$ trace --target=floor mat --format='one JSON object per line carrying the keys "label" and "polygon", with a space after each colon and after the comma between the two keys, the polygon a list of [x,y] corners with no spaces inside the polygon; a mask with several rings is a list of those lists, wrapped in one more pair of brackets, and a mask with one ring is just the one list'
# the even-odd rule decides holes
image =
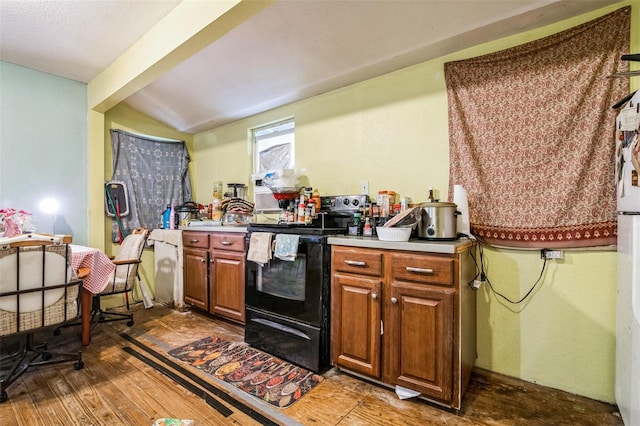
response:
{"label": "floor mat", "polygon": [[322,376],[273,356],[255,349],[243,343],[232,342],[216,337],[208,337],[169,351],[170,355],[236,387],[241,390],[280,408],[285,408],[297,401],[323,380]]}

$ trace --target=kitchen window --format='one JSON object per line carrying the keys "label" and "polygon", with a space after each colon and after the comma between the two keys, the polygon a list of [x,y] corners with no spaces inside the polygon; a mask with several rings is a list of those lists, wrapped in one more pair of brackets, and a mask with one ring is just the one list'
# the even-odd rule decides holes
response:
{"label": "kitchen window", "polygon": [[280,208],[270,189],[264,185],[263,180],[267,173],[281,169],[294,169],[295,161],[295,118],[290,118],[252,129],[253,138],[254,172],[252,179],[254,186],[254,212],[278,212]]}
{"label": "kitchen window", "polygon": [[254,174],[262,174],[271,171],[286,168],[293,168],[295,155],[295,120],[291,118],[282,121],[259,127],[253,129],[254,151]]}

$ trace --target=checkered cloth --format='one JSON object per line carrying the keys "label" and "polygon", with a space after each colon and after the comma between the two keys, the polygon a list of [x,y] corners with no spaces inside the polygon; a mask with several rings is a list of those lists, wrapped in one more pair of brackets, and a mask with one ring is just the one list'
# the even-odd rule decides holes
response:
{"label": "checkered cloth", "polygon": [[109,257],[103,252],[97,249],[89,247],[74,245],[70,245],[72,253],[72,266],[75,271],[82,267],[89,268],[90,272],[88,276],[83,279],[83,287],[94,294],[99,294],[105,289],[114,270],[115,266]]}

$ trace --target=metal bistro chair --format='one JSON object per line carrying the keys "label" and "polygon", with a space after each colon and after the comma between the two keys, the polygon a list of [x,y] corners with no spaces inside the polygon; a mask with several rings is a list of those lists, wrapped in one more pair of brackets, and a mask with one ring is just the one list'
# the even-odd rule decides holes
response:
{"label": "metal bistro chair", "polygon": [[126,294],[126,306],[128,313],[122,313],[105,311],[101,309],[101,297],[132,292],[138,277],[138,268],[146,241],[149,234],[149,230],[141,228],[137,228],[124,238],[117,254],[112,260],[115,265],[115,269],[107,285],[103,291],[93,297],[92,306],[92,327],[99,323],[128,320],[127,325],[130,326],[134,325],[133,313],[130,312],[129,298]]}
{"label": "metal bistro chair", "polygon": [[76,275],[71,266],[71,253],[67,243],[60,237],[48,236],[36,234],[27,234],[11,238],[0,238],[0,347],[4,349],[19,347],[13,352],[0,354],[0,402],[8,401],[7,388],[31,367],[72,361],[76,370],[83,369],[82,352],[60,352],[48,350],[46,342],[37,344],[34,337],[35,333],[77,319],[80,314],[79,301],[80,288],[82,281]]}

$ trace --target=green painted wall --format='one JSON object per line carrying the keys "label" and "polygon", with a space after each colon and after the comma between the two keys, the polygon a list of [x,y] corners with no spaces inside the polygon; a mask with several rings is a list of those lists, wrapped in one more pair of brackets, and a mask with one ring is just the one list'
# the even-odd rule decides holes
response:
{"label": "green painted wall", "polygon": [[55,217],[55,234],[73,234],[74,242],[82,244],[87,242],[87,115],[87,88],[86,84],[0,61],[0,207],[10,207],[27,210],[36,216],[37,231],[48,233],[54,232],[52,217],[41,212],[39,206],[40,200],[50,197],[57,199],[60,205],[59,210]]}

